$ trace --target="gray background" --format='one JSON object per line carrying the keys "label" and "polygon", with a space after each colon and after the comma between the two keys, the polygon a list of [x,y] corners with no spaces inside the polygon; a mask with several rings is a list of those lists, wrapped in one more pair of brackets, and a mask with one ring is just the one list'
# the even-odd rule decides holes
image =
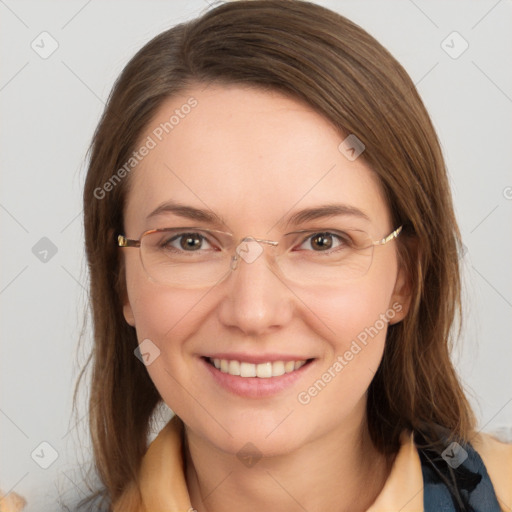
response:
{"label": "gray background", "polygon": [[[79,366],[83,364],[89,344],[86,330],[84,350],[78,352],[77,346],[87,303],[87,279],[83,249],[81,192],[85,174],[85,153],[113,82],[131,56],[154,35],[209,8],[207,1],[31,1],[0,0],[1,73],[0,78],[2,187],[0,192],[1,250],[0,302],[2,314],[0,372],[0,488],[5,492],[14,490],[29,499],[28,512],[63,510],[62,502],[70,504],[85,492],[78,466],[91,460],[83,404],[77,419],[71,415],[72,392]],[[464,256],[466,326],[454,357],[477,413],[483,431],[499,430],[510,439],[512,420],[512,345],[510,337],[512,301],[512,172],[512,57],[512,1],[338,1],[317,2],[350,17],[382,42],[407,69],[424,100],[440,136],[448,166],[458,218],[467,250]],[[43,59],[39,53],[51,50],[52,38],[39,35],[46,30],[59,45],[53,54]],[[40,467],[53,461],[52,447],[58,456],[47,470]],[[469,46],[460,56],[466,40]]]}

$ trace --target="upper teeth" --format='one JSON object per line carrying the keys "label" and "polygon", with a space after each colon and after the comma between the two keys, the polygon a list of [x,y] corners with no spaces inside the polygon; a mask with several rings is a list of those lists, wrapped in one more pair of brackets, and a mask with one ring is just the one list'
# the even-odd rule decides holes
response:
{"label": "upper teeth", "polygon": [[209,360],[215,364],[213,365],[223,373],[227,373],[231,375],[245,377],[252,377],[267,378],[280,376],[298,369],[306,363],[306,360],[290,361],[281,361],[267,362],[256,364],[234,360],[230,360],[214,358]]}

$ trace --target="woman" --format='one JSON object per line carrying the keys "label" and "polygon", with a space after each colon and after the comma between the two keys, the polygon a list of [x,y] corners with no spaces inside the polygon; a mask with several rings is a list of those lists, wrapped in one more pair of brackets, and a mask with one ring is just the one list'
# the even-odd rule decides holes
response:
{"label": "woman", "polygon": [[[512,448],[475,431],[475,421],[449,358],[450,331],[460,304],[458,253],[460,240],[441,151],[430,120],[409,76],[391,55],[361,28],[325,8],[301,1],[255,0],[223,5],[159,35],[138,52],[119,77],[94,137],[84,195],[84,218],[95,335],[90,420],[96,465],[110,511],[229,510],[505,510],[511,506]],[[176,414],[147,449],[152,416],[162,401]]]}

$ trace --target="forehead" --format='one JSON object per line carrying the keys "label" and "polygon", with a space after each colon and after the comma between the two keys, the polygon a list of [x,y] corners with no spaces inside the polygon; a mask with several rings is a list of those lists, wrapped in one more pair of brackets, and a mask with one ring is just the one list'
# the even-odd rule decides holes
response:
{"label": "forehead", "polygon": [[124,216],[127,229],[137,232],[155,227],[145,222],[147,215],[163,202],[171,200],[198,208],[212,210],[227,221],[231,229],[242,227],[259,233],[268,231],[280,219],[301,209],[328,203],[342,203],[362,209],[378,227],[385,230],[389,224],[388,210],[377,178],[361,157],[351,162],[338,148],[345,136],[339,133],[328,120],[303,103],[277,92],[233,85],[212,86],[198,85],[164,102],[139,139],[139,146],[146,145],[149,149],[132,172]]}

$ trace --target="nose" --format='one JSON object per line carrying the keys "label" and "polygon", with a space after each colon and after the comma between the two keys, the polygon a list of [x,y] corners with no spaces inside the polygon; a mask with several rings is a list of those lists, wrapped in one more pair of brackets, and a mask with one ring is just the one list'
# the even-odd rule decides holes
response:
{"label": "nose", "polygon": [[247,335],[261,335],[275,330],[289,323],[293,315],[293,294],[287,286],[276,267],[272,262],[272,251],[271,242],[247,238],[239,245],[231,265],[232,271],[224,284],[225,288],[225,293],[218,309],[219,319],[226,327],[237,328]]}

